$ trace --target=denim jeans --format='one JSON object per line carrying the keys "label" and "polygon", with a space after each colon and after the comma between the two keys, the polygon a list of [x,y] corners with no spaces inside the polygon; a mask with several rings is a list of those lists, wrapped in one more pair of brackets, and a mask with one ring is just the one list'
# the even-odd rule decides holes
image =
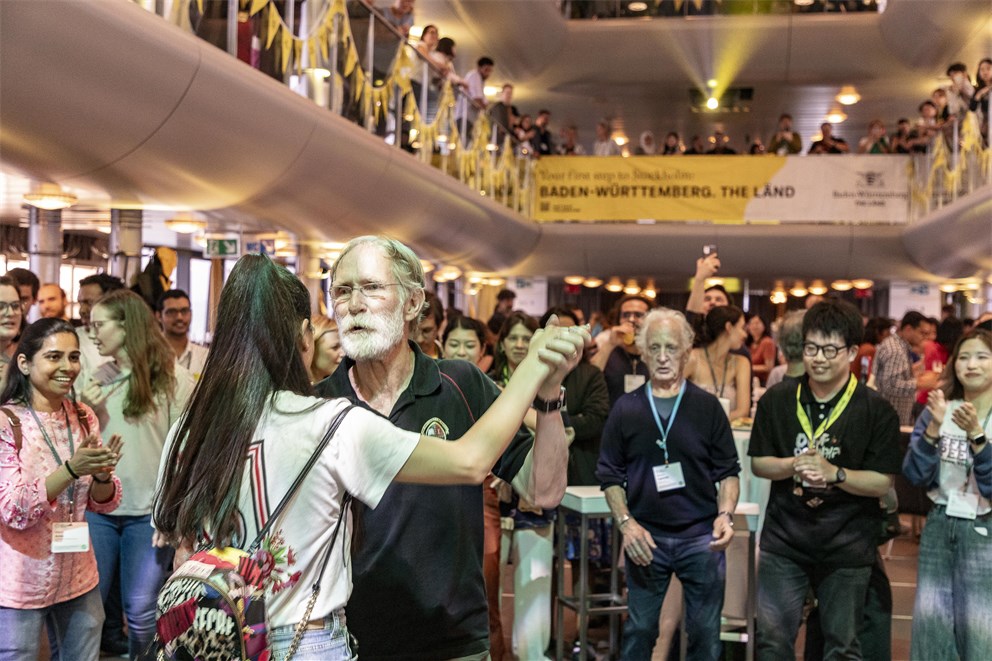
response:
{"label": "denim jeans", "polygon": [[673,572],[683,584],[685,609],[685,632],[688,638],[688,658],[693,661],[716,660],[721,656],[722,645],[719,637],[725,585],[725,556],[723,552],[712,552],[709,547],[712,537],[708,534],[686,539],[652,535],[656,545],[651,564],[644,568],[626,560],[628,596],[628,618],[624,628],[622,658],[626,661],[649,661],[659,633],[658,623],[660,612]]}
{"label": "denim jeans", "polygon": [[104,615],[99,592],[96,588],[73,599],[40,609],[19,609],[0,607],[0,658],[4,661],[37,661],[39,640],[42,628],[46,626],[53,661],[71,661],[97,659],[100,654],[100,638]]}
{"label": "denim jeans", "polygon": [[757,658],[761,661],[778,661],[795,658],[795,642],[800,625],[804,602],[808,589],[812,587],[818,602],[824,646],[823,660],[862,659],[857,635],[863,619],[864,606],[872,567],[834,568],[811,564],[806,565],[766,551],[761,552],[758,569],[757,642]]}
{"label": "denim jeans", "polygon": [[171,570],[174,551],[170,548],[155,548],[152,544],[152,529],[149,515],[137,516],[116,516],[87,512],[86,516],[96,557],[100,581],[99,585],[102,601],[108,600],[113,584],[113,575],[119,571],[123,608],[128,627],[130,659],[154,659],[154,655],[144,655],[155,635],[155,614],[157,594]]}
{"label": "denim jeans", "polygon": [[917,586],[913,617],[910,659],[922,661],[936,658],[972,661],[992,659],[992,536],[992,515],[985,515],[973,521],[946,516],[945,507],[937,505],[930,511],[920,542]]}
{"label": "denim jeans", "polygon": [[[347,628],[344,610],[342,609],[324,617],[325,623],[323,629],[311,629],[304,632],[299,647],[293,657],[294,661],[350,661],[356,657],[351,645],[351,638]],[[267,634],[271,659],[284,659],[289,651],[295,635],[296,625],[289,625],[274,628]]]}

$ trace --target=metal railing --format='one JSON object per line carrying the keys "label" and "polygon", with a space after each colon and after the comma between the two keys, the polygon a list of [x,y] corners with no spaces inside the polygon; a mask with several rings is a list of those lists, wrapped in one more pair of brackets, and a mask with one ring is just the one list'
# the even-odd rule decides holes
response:
{"label": "metal railing", "polygon": [[[170,6],[160,0],[134,0],[147,9],[188,30],[315,102],[424,162],[456,178],[482,194],[524,215],[530,216],[533,161],[531,150],[517,140],[510,126],[499,125],[447,75],[445,70],[423,54],[367,0],[176,0]],[[474,108],[480,119],[470,124],[468,108]]]}
{"label": "metal railing", "polygon": [[792,0],[575,0],[562,0],[560,4],[564,17],[572,19],[642,18],[646,17],[675,18],[694,16],[708,16],[818,14],[830,12],[859,13],[878,13],[879,7],[877,0],[812,0],[807,4],[797,4]]}

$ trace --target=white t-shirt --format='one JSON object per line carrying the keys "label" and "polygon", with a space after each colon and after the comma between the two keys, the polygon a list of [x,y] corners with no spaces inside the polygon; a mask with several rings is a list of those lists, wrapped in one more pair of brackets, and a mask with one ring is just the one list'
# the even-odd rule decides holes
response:
{"label": "white t-shirt", "polygon": [[[419,442],[419,433],[397,429],[386,419],[363,408],[353,408],[347,413],[338,430],[271,531],[280,534],[295,556],[295,563],[285,568],[290,574],[300,570],[301,576],[295,585],[268,597],[266,603],[269,627],[294,625],[302,619],[339,514],[345,490],[373,509]],[[322,439],[334,417],[348,403],[343,399],[324,400],[281,391],[270,400],[256,429],[241,487],[239,510],[245,530],[244,547],[252,541],[272,510],[276,508]],[[351,592],[351,564],[344,565],[343,558],[350,558],[351,518],[350,512],[339,532],[311,618],[320,618],[346,605]]]}
{"label": "white t-shirt", "polygon": [[202,373],[208,354],[208,348],[188,341],[185,350],[181,356],[177,357],[177,363],[191,372],[195,380],[199,380]]}
{"label": "white t-shirt", "polygon": [[119,434],[124,443],[120,460],[115,470],[122,483],[122,496],[120,504],[112,516],[139,516],[151,513],[154,494],[154,484],[151,479],[153,472],[159,465],[168,432],[182,413],[195,385],[192,374],[180,365],[175,366],[176,385],[172,400],[160,395],[156,398],[157,408],[139,418],[125,418],[123,411],[127,389],[127,375],[122,375],[116,363],[110,362],[98,367],[92,375],[101,385],[101,394],[106,398],[96,404],[83,397],[84,402],[92,407],[98,418],[104,442],[114,434]]}

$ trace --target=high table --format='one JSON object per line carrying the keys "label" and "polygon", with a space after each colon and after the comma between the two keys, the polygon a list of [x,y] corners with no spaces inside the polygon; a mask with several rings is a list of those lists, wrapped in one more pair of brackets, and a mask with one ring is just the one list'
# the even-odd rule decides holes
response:
{"label": "high table", "polygon": [[[620,546],[618,529],[614,526],[611,533],[612,564],[610,572],[610,588],[608,593],[588,593],[588,533],[590,520],[606,518],[611,516],[603,491],[598,486],[575,486],[567,488],[559,509],[557,520],[557,622],[556,659],[564,659],[564,611],[566,607],[576,612],[578,617],[579,659],[587,659],[588,619],[590,615],[601,614],[609,615],[610,627],[610,651],[616,653],[619,649],[620,627],[619,615],[627,611],[626,601],[619,579]],[[756,542],[750,520],[758,520],[759,504],[744,501],[742,497],[735,512],[738,533],[728,552],[727,579],[724,614],[724,622],[740,632],[726,630],[721,636],[722,640],[747,643],[747,660],[753,659],[755,588],[754,578]],[[566,594],[565,568],[566,514],[577,514],[580,519],[579,575],[574,596]]]}

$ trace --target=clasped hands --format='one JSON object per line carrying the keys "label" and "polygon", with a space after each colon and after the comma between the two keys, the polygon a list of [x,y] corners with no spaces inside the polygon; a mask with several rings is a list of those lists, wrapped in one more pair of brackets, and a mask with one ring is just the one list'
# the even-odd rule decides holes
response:
{"label": "clasped hands", "polygon": [[813,487],[824,488],[830,483],[836,481],[837,468],[813,448],[809,448],[803,453],[795,457],[793,463],[794,472],[801,480]]}
{"label": "clasped hands", "polygon": [[91,475],[96,479],[104,482],[110,478],[116,465],[120,460],[123,443],[121,436],[117,434],[112,435],[106,445],[101,445],[100,436],[95,432],[91,432],[86,436],[84,441],[76,450],[69,462],[73,471],[80,476]]}
{"label": "clasped hands", "polygon": [[588,325],[563,327],[559,326],[558,317],[553,315],[545,328],[538,330],[531,340],[529,355],[536,355],[540,361],[552,369],[551,375],[559,381],[579,364],[585,345],[591,341]]}

